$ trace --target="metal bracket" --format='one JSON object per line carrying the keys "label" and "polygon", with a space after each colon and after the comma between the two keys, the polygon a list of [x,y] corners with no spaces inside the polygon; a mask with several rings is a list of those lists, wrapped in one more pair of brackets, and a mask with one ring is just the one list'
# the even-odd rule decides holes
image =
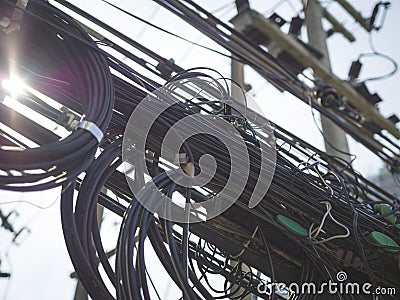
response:
{"label": "metal bracket", "polygon": [[29,2],[29,0],[17,0],[16,6],[12,14],[11,19],[7,17],[3,17],[0,21],[0,25],[4,33],[8,34],[12,33],[12,32],[20,30],[21,24],[24,14],[26,8]]}

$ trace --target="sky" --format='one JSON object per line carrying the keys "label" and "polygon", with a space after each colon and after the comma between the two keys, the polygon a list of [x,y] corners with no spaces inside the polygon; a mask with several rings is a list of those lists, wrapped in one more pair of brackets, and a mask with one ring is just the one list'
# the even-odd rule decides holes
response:
{"label": "sky", "polygon": [[[16,210],[20,213],[13,223],[17,229],[27,225],[31,231],[21,242],[19,246],[11,244],[12,235],[0,228],[0,270],[12,272],[11,280],[0,278],[0,299],[51,299],[70,300],[73,296],[76,281],[69,276],[73,269],[64,242],[61,229],[59,207],[59,190],[36,193],[20,193],[0,192],[0,209],[5,213]],[[226,76],[230,76],[230,61],[226,58],[170,36],[119,13],[100,0],[75,1],[71,1],[166,58],[174,58],[177,64],[185,68],[196,67],[212,67]],[[310,108],[287,93],[280,93],[250,68],[245,68],[245,81],[253,87],[250,92],[263,111],[266,117],[321,149],[323,148],[323,140],[312,119]],[[333,1],[323,1],[323,5],[352,31],[356,37],[356,42],[350,43],[337,33],[328,39],[328,44],[333,72],[342,79],[346,79],[351,62],[357,58],[360,53],[366,53],[371,51],[368,41],[369,35],[353,21],[350,16]],[[151,1],[134,1],[120,0],[113,3],[161,27],[195,42],[227,53],[225,50],[171,13]],[[400,64],[399,40],[397,31],[400,26],[400,3],[394,0],[381,31],[373,33],[372,39],[377,50],[391,57]],[[400,116],[400,107],[398,103],[398,94],[399,72],[389,79],[367,83],[371,92],[377,92],[383,100],[379,107],[383,115],[387,117],[394,113]],[[295,0],[279,1],[250,0],[251,7],[267,16],[272,12],[271,8],[275,7],[282,16],[288,20],[301,8],[300,1]],[[350,138],[350,151],[358,156],[354,166],[365,175],[375,174],[383,166],[381,161]],[[215,15],[226,22],[235,15],[233,1],[196,0],[199,4],[210,11],[218,10]],[[378,57],[363,60],[364,65],[360,77],[366,78],[391,71],[392,64]],[[105,214],[102,234],[106,237],[106,248],[111,249],[118,233],[118,218],[109,213]],[[157,279],[163,299],[177,299],[174,290],[168,290],[164,274],[160,273]],[[375,1],[354,0],[350,1],[365,16],[370,15]],[[157,272],[157,260],[150,262],[149,269]],[[31,202],[43,208],[38,208],[26,202]]]}

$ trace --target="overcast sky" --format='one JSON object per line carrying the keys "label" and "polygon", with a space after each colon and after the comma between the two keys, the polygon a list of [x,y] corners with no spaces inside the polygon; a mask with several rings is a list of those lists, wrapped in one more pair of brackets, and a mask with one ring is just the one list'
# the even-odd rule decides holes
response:
{"label": "overcast sky", "polygon": [[[12,271],[12,280],[0,279],[0,300],[8,285],[8,299],[50,299],[67,300],[72,299],[76,282],[68,277],[73,270],[63,239],[60,222],[58,190],[45,192],[20,194],[1,192],[0,207],[5,213],[15,209],[21,214],[15,221],[16,229],[28,224],[31,232],[19,245],[8,247],[12,237],[8,232],[0,228],[0,245],[1,271]],[[99,0],[71,1],[155,51],[166,58],[174,58],[176,62],[184,68],[204,66],[214,68],[229,77],[230,71],[230,61],[225,58],[187,43],[148,27],[133,19],[122,15]],[[322,149],[322,139],[312,120],[309,107],[286,93],[280,93],[252,70],[246,68],[246,82],[252,85],[252,93],[268,118]],[[355,34],[357,41],[351,44],[337,33],[329,39],[330,54],[334,73],[345,80],[352,60],[356,59],[360,53],[370,52],[367,33],[362,29],[341,9],[334,2],[324,1],[324,5]],[[222,51],[225,51],[174,15],[151,1],[126,1],[112,1],[118,5],[168,30],[191,40]],[[400,27],[400,5],[398,1],[394,1],[389,11],[383,29],[373,34],[373,40],[377,50],[392,57],[399,63],[400,59],[398,31]],[[381,81],[371,82],[368,86],[372,92],[378,92],[384,101],[379,108],[385,117],[395,113],[400,116],[400,110],[398,97],[399,73],[391,78]],[[351,152],[359,156],[354,165],[366,175],[376,173],[382,166],[381,161],[350,139]],[[252,7],[260,12],[271,13],[270,9],[278,2],[284,3],[277,9],[288,21],[300,6],[297,0],[291,2],[256,0],[250,1]],[[390,63],[380,58],[371,58],[364,61],[361,77],[365,78],[388,72],[393,67]],[[216,15],[227,22],[235,13],[233,1],[198,0],[197,3],[212,11],[227,4],[226,8],[219,11]],[[106,213],[104,224],[107,249],[111,249],[118,233],[118,218]],[[156,280],[160,285],[160,289],[163,299],[178,299],[172,290],[167,290],[165,276],[159,273]],[[370,15],[374,1],[349,1],[360,10],[364,16]],[[49,209],[41,209],[19,201],[28,201],[44,207],[54,204]],[[156,268],[157,264],[155,260],[149,265],[149,269]],[[11,205],[4,202],[16,202]]]}

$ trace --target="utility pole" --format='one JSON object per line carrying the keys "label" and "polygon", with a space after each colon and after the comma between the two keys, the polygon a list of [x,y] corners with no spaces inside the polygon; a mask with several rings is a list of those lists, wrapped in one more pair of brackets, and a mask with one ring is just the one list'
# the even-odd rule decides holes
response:
{"label": "utility pole", "polygon": [[[86,290],[81,282],[78,277],[78,279],[73,300],[87,300],[89,299],[88,294]],[[97,217],[97,222],[99,226],[99,231],[102,223],[104,207],[98,204],[97,207],[96,215]],[[102,191],[104,193],[106,193],[106,190],[103,186]]]}
{"label": "utility pole", "polygon": [[244,78],[244,64],[240,62],[239,62],[232,57],[231,62],[231,78],[233,81],[231,87],[231,97],[236,100],[241,99],[243,98],[243,94],[240,91],[239,87],[243,89],[244,89],[245,85]]}
{"label": "utility pole", "polygon": [[[232,82],[231,87],[231,97],[236,100],[240,100],[243,99],[243,94],[239,88],[244,89],[245,88],[244,69],[244,64],[236,60],[232,56],[231,63],[231,79],[235,82]],[[249,8],[249,4],[247,0],[243,1],[244,0],[236,0],[236,4],[238,12],[244,9]],[[254,295],[249,294],[242,298],[244,300],[252,300]],[[246,266],[243,266],[242,269],[243,272],[251,272],[250,268]],[[232,267],[234,267],[239,263],[231,260],[229,262]],[[232,290],[236,290],[238,286],[234,285]],[[239,289],[239,293],[244,291],[244,289]]]}
{"label": "utility pole", "polygon": [[[231,87],[231,97],[236,100],[239,100],[243,99],[243,95],[238,86],[236,85],[239,85],[241,89],[244,89],[245,85],[244,76],[244,64],[232,58],[231,61],[231,79],[235,82],[232,82]],[[246,300],[250,300],[254,299],[252,294],[249,294],[244,297],[240,299]],[[251,272],[251,269],[248,267],[243,265],[242,267],[242,271],[245,272]],[[230,265],[234,267],[239,263],[235,261],[229,261]],[[232,290],[236,290],[238,286],[234,285],[232,289]],[[245,290],[240,288],[239,293],[244,291]]]}
{"label": "utility pole", "polygon": [[[309,43],[311,45],[323,55],[323,56],[320,60],[323,65],[332,73],[331,68],[326,38],[327,39],[326,31],[324,31],[322,22],[324,11],[318,0],[309,0],[305,2],[305,22],[306,24]],[[345,132],[337,126],[330,120],[321,114],[321,123],[324,136],[325,148],[328,154],[340,157],[348,162],[350,161],[350,156],[339,151],[349,153],[349,148]],[[319,75],[317,72],[315,75]]]}

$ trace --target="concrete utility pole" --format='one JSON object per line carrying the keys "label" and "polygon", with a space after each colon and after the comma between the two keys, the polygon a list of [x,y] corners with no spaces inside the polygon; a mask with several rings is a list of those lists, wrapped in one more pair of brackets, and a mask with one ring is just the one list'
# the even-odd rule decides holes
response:
{"label": "concrete utility pole", "polygon": [[243,90],[245,86],[244,75],[244,64],[235,60],[236,59],[232,59],[231,62],[231,79],[235,82],[232,82],[231,89],[231,97],[238,100],[243,98],[243,94],[240,92],[239,87],[235,84],[237,83]]}
{"label": "concrete utility pole", "polygon": [[[74,300],[87,300],[89,299],[88,294],[78,277],[78,279],[74,296]],[[99,226],[99,231],[102,223],[104,207],[100,205],[97,205],[97,222]],[[103,186],[102,191],[102,192],[106,193],[106,190]]]}
{"label": "concrete utility pole", "polygon": [[[322,21],[324,10],[317,0],[309,0],[305,2],[305,20],[309,43],[311,45],[323,55],[321,62],[325,67],[331,71],[331,68],[328,49],[326,40],[327,38],[326,33],[323,28]],[[350,162],[350,156],[340,152],[335,149],[336,148],[344,152],[349,153],[349,148],[345,132],[337,126],[330,120],[324,116],[321,115],[321,120],[322,128],[325,138],[325,146],[327,153],[340,157]],[[319,77],[319,73],[315,74]],[[331,145],[335,147],[334,149]]]}
{"label": "concrete utility pole", "polygon": [[[231,97],[234,99],[239,99],[239,100],[243,98],[243,94],[238,90],[240,89],[236,86],[236,82],[243,90],[245,86],[244,75],[244,65],[236,60],[232,59],[231,62],[231,77],[232,79],[235,83],[232,83],[231,88]],[[246,300],[252,300],[253,298],[252,294],[250,294],[241,299]],[[251,270],[247,266],[243,266],[242,271],[246,272],[250,272]],[[236,266],[237,262],[231,261],[230,260],[230,264],[233,268],[234,267]],[[234,285],[232,290],[236,290],[237,286],[235,285]],[[240,288],[239,292],[243,292],[245,290]]]}

